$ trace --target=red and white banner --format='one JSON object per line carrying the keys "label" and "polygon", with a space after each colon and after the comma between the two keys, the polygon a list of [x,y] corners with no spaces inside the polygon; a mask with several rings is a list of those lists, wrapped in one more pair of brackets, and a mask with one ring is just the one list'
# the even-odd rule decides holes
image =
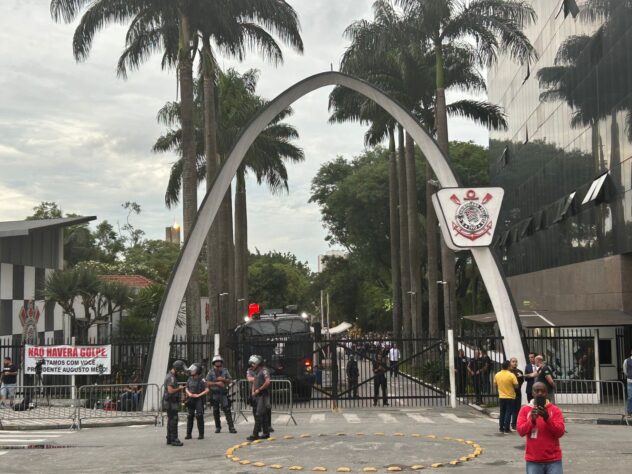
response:
{"label": "red and white banner", "polygon": [[491,245],[494,233],[498,223],[498,219],[505,191],[501,188],[443,188],[432,196],[433,204],[441,225],[442,234],[448,246],[454,250],[462,250],[475,247],[486,247]]}
{"label": "red and white banner", "polygon": [[36,374],[41,367],[41,375],[71,375],[75,374],[92,375],[111,374],[111,345],[89,346],[70,346],[66,345],[54,346],[41,346],[25,345],[25,374]]}

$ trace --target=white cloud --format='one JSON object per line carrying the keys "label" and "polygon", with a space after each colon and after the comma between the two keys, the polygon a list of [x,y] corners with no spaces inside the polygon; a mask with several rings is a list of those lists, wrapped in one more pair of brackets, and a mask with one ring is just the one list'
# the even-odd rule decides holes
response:
{"label": "white cloud", "polygon": [[[58,202],[66,212],[76,212],[115,222],[124,220],[125,213],[119,204],[130,199],[143,205],[143,213],[134,220],[151,238],[162,238],[165,226],[180,220],[181,210],[164,208],[164,193],[173,156],[151,154],[151,146],[162,131],[155,121],[156,112],[167,101],[176,99],[175,73],[161,71],[158,57],[154,58],[125,81],[116,78],[115,65],[123,45],[125,28],[120,26],[110,27],[97,35],[90,58],[84,63],[76,64],[72,55],[73,26],[56,24],[51,20],[47,0],[3,0],[0,4],[0,163],[0,220],[19,219],[29,214],[33,206],[44,200]],[[308,203],[310,182],[321,164],[339,155],[352,156],[363,151],[363,129],[355,124],[329,125],[327,107],[328,89],[314,92],[294,104],[295,114],[290,120],[299,130],[306,157],[306,163],[290,166],[290,195],[273,197],[265,188],[249,182],[250,247],[265,250],[291,251],[315,267],[317,255],[328,249],[317,206]],[[336,68],[346,43],[342,36],[344,29],[353,21],[371,16],[371,0],[289,0],[298,12],[302,23],[306,54],[302,56],[285,49],[285,64],[275,69],[252,54],[244,65],[221,59],[220,64],[242,70],[252,67],[261,70],[259,93],[270,99],[298,81],[312,74]],[[486,132],[463,121],[451,121],[451,138],[486,142]]]}

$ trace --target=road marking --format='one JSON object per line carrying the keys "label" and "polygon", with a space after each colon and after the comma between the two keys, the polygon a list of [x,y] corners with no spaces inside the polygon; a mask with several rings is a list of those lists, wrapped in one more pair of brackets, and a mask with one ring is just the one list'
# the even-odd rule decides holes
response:
{"label": "road marking", "polygon": [[351,413],[343,413],[343,416],[348,423],[360,423],[361,421],[357,414]]}
{"label": "road marking", "polygon": [[380,413],[379,412],[378,417],[380,417],[384,423],[390,424],[395,423],[399,423],[399,422],[396,418],[389,414],[384,413]]}
{"label": "road marking", "polygon": [[8,453],[8,451],[0,451],[0,456],[4,455]]}
{"label": "road marking", "polygon": [[15,443],[13,442],[28,443],[41,443],[47,440],[44,438],[32,438],[34,439],[28,438],[0,438],[0,443],[4,443],[8,442]]}
{"label": "road marking", "polygon": [[13,438],[28,438],[45,436],[48,438],[56,438],[61,436],[63,436],[58,434],[56,435],[47,435],[42,433],[36,432],[28,434],[19,433],[8,433],[0,432],[0,438],[6,437]]}
{"label": "road marking", "polygon": [[274,420],[273,424],[287,424],[290,420],[290,415],[280,415]]}
{"label": "road marking", "polygon": [[312,414],[310,418],[309,424],[310,423],[321,423],[325,421],[325,414]]}
{"label": "road marking", "polygon": [[466,424],[471,424],[474,422],[473,421],[463,418],[461,418],[451,413],[441,413],[440,415],[457,423]]}
{"label": "road marking", "polygon": [[132,428],[145,428],[150,425],[130,425],[127,427]]}
{"label": "road marking", "polygon": [[406,413],[407,416],[419,423],[433,424],[435,422],[429,418],[418,414],[412,413]]}
{"label": "road marking", "polygon": [[0,433],[1,435],[30,436],[39,436],[44,435],[48,436],[57,435],[62,435],[75,434],[77,431],[51,431],[29,430],[16,430],[8,431],[2,430]]}

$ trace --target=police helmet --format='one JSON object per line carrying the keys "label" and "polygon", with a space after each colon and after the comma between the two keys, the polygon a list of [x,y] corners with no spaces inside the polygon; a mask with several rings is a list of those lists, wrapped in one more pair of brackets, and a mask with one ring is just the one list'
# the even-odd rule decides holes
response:
{"label": "police helmet", "polygon": [[216,362],[220,362],[224,363],[224,361],[220,354],[218,354],[213,357],[212,362],[213,366]]}
{"label": "police helmet", "polygon": [[198,375],[202,373],[202,369],[200,365],[196,363],[194,363],[186,370],[192,375]]}
{"label": "police helmet", "polygon": [[252,364],[253,364],[257,366],[261,365],[263,363],[263,359],[261,356],[257,355],[251,355],[248,361],[249,365]]}
{"label": "police helmet", "polygon": [[186,364],[181,360],[177,360],[173,362],[172,367],[178,372],[186,372],[187,370]]}

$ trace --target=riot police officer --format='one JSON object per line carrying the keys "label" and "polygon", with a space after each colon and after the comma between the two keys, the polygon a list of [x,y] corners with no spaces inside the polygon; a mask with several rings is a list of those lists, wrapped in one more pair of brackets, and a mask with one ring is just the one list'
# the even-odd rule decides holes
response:
{"label": "riot police officer", "polygon": [[237,433],[233,421],[231,411],[231,402],[228,396],[228,386],[230,382],[230,373],[223,365],[223,358],[219,355],[215,355],[212,360],[213,367],[209,371],[206,380],[207,385],[211,392],[211,402],[213,409],[213,414],[216,428],[215,433],[221,433],[221,428],[220,407],[224,413],[229,429],[230,433]]}
{"label": "riot police officer", "polygon": [[[265,366],[263,358],[258,355],[252,355],[249,359],[249,364],[252,368],[253,381],[251,394],[253,401],[255,417],[255,425],[253,429],[253,434],[247,438],[250,442],[261,438],[266,440],[270,436],[267,413],[270,408],[269,388],[271,383],[270,372]],[[261,430],[262,436],[258,435]]]}
{"label": "riot police officer", "polygon": [[166,376],[164,383],[163,401],[167,415],[167,444],[174,446],[184,446],[178,437],[178,414],[180,405],[181,393],[185,387],[178,385],[177,378],[178,374],[186,372],[186,364],[181,360],[177,360],[173,362],[172,367]]}
{"label": "riot police officer", "polygon": [[186,405],[188,410],[187,425],[187,432],[185,439],[192,439],[193,422],[195,417],[197,422],[198,434],[198,439],[204,439],[204,413],[205,397],[209,391],[206,382],[202,376],[202,367],[198,364],[192,364],[188,369],[190,376],[187,382],[185,390],[187,397]]}

